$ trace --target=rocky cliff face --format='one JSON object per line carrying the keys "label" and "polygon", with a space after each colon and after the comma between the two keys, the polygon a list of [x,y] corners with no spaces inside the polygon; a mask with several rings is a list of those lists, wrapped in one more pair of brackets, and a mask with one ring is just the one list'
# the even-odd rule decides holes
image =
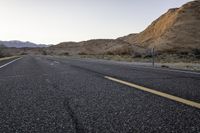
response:
{"label": "rocky cliff face", "polygon": [[146,29],[142,32],[138,34],[133,34],[120,38],[121,39],[129,43],[144,47],[145,48],[150,48],[155,47],[157,50],[162,51],[189,51],[193,49],[200,49],[200,1],[196,0],[188,3],[179,8],[171,9],[166,13],[156,20]]}

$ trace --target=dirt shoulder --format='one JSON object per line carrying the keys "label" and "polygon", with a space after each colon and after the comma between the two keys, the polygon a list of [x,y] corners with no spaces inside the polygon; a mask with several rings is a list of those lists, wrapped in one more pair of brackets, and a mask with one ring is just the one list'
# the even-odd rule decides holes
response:
{"label": "dirt shoulder", "polygon": [[[185,70],[200,71],[200,59],[189,57],[180,57],[172,55],[167,55],[169,56],[157,56],[155,59],[155,67],[168,68]],[[138,65],[147,66],[151,67],[152,65],[152,59],[151,57],[141,58],[143,57],[138,58],[134,58],[130,56],[108,55],[83,55],[81,56],[76,56],[73,58],[80,58],[96,60],[104,60],[125,63],[125,64],[129,64]]]}

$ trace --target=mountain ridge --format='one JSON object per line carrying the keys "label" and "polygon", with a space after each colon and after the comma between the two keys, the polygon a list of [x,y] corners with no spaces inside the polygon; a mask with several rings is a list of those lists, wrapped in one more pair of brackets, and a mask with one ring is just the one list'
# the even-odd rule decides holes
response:
{"label": "mountain ridge", "polygon": [[173,8],[169,10],[154,21],[143,31],[139,33],[133,33],[126,36],[115,39],[101,39],[91,40],[79,42],[64,42],[60,44],[52,46],[51,50],[57,50],[61,49],[62,44],[62,51],[66,51],[71,54],[85,53],[86,54],[130,54],[139,53],[143,54],[148,52],[150,49],[155,48],[157,52],[163,53],[168,52],[181,52],[185,51],[190,52],[195,49],[200,49],[200,0],[195,0],[185,4],[179,8]]}
{"label": "mountain ridge", "polygon": [[[139,33],[133,33],[126,36],[120,37],[116,39],[94,39],[85,41],[77,42],[63,42],[56,45],[49,46],[48,48],[44,48],[38,49],[37,53],[47,54],[54,55],[87,55],[85,54],[92,55],[104,54],[121,55],[136,55],[145,56],[151,54],[151,49],[155,47],[155,50],[158,54],[173,53],[177,54],[182,53],[186,53],[190,54],[196,51],[200,51],[200,0],[195,0],[185,4],[179,8],[173,8],[169,10],[154,21],[143,31]],[[34,44],[30,42],[22,42],[30,45],[16,45],[19,47],[46,47],[46,45],[40,45]]]}
{"label": "mountain ridge", "polygon": [[22,42],[24,41],[12,40],[10,41],[0,41],[0,44],[6,46],[4,47],[13,48],[29,48],[44,47],[49,47],[47,45],[43,44],[36,44],[28,41]]}

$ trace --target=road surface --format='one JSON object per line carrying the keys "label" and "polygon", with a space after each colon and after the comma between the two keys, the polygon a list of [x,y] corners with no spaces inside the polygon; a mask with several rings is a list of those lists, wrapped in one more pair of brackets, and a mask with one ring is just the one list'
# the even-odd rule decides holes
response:
{"label": "road surface", "polygon": [[32,56],[25,56],[9,64],[10,60],[6,62],[0,62],[0,66],[5,66],[0,69],[0,132],[11,133],[26,133],[30,132],[55,133],[117,133],[148,132],[165,132],[196,133],[200,132],[200,73],[187,72],[175,70],[166,70],[135,65],[112,62],[104,61],[96,61],[87,59],[77,59],[54,57]]}

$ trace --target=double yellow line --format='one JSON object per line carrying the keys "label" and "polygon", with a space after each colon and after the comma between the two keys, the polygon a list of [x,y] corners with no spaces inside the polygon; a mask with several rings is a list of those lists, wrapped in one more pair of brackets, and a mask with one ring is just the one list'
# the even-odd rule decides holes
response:
{"label": "double yellow line", "polygon": [[122,84],[126,85],[130,87],[136,88],[136,89],[151,93],[165,98],[181,103],[185,104],[186,105],[194,107],[200,109],[200,103],[195,102],[190,100],[188,100],[175,96],[165,93],[158,91],[148,88],[141,86],[125,81],[111,77],[107,76],[103,77],[105,78],[112,81]]}

